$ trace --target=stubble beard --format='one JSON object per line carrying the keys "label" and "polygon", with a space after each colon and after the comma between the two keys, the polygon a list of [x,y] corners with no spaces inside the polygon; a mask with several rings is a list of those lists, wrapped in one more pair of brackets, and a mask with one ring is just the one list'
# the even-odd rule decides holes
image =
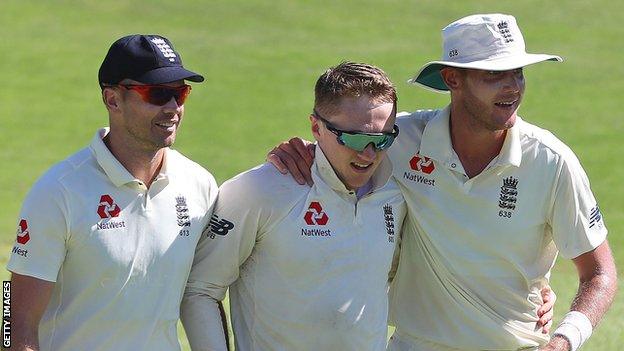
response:
{"label": "stubble beard", "polygon": [[[507,118],[503,124],[494,123],[491,121],[497,120],[493,117],[494,111],[493,107],[488,108],[486,104],[479,100],[476,96],[469,92],[467,96],[463,100],[463,106],[470,118],[469,123],[474,129],[485,129],[492,132],[507,130],[514,126],[516,119],[516,115],[517,109]],[[492,116],[489,119],[488,116]]]}
{"label": "stubble beard", "polygon": [[175,140],[176,135],[177,131],[171,136],[165,139],[161,139],[153,135],[152,136],[149,130],[146,135],[141,134],[130,128],[129,128],[128,132],[134,141],[135,145],[144,150],[148,152],[156,152],[164,148],[172,146]]}

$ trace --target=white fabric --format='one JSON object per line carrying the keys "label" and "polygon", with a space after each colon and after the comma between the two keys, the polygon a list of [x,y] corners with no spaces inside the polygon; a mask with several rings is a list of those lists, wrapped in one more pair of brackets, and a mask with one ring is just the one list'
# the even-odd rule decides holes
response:
{"label": "white fabric", "polygon": [[597,247],[605,240],[607,233],[585,173],[572,151],[550,133],[518,118],[514,127],[509,130],[500,154],[482,173],[469,179],[452,147],[449,130],[449,107],[443,110],[418,112],[398,118],[401,135],[388,153],[394,167],[394,174],[401,187],[408,205],[408,214],[403,229],[400,262],[390,294],[391,305],[390,317],[400,336],[407,344],[434,343],[442,350],[497,350],[539,346],[549,340],[536,328],[537,310],[542,303],[540,291],[547,283],[558,252],[565,258],[574,258]]}
{"label": "white fabric", "polygon": [[[400,228],[406,211],[405,204],[396,182],[389,180],[391,168],[386,158],[374,175],[372,191],[358,200],[354,191],[347,190],[337,177],[321,150],[317,148],[316,158],[312,167],[314,186],[299,185],[288,175],[282,175],[269,163],[238,175],[221,186],[210,229],[200,240],[184,297],[198,293],[207,294],[215,300],[221,300],[230,285],[230,307],[237,350],[255,351],[266,350],[346,350],[385,350],[387,331],[387,285]],[[233,223],[233,228],[224,234],[218,223],[224,219]],[[194,323],[182,315],[186,325]]]}
{"label": "white fabric", "polygon": [[[148,189],[118,162],[101,140],[108,131],[103,129],[98,132],[89,146],[53,167],[37,181],[25,200],[20,216],[26,221],[29,240],[24,244],[17,243],[7,267],[12,272],[54,282],[52,297],[41,321],[39,338],[41,350],[179,350],[176,326],[179,315],[179,306],[197,242],[208,220],[217,192],[216,182],[209,172],[175,151],[167,149],[161,172]],[[101,202],[106,194],[114,203]],[[26,251],[25,255],[18,254],[19,250]],[[100,213],[111,217],[101,218]]]}
{"label": "white fabric", "polygon": [[588,317],[580,311],[569,311],[566,315],[558,327],[554,332],[553,335],[560,335],[566,338],[570,343],[571,347],[570,351],[577,351],[590,337],[593,331],[593,327]]}
{"label": "white fabric", "polygon": [[199,293],[185,292],[180,309],[180,316],[183,323],[187,338],[192,351],[227,351],[228,347],[226,341],[226,337],[217,300],[213,299],[208,294]]}
{"label": "white fabric", "polygon": [[430,73],[429,66],[435,66],[437,71],[444,66],[468,68],[483,70],[505,71],[522,67],[539,62],[550,60],[557,61],[562,61],[561,57],[553,55],[541,54],[530,54],[526,52],[524,39],[514,16],[501,14],[478,14],[462,18],[450,24],[442,30],[443,42],[443,52],[441,61],[432,61],[424,65],[415,77],[408,82],[422,85],[426,88],[444,92],[449,89],[439,89],[434,86],[426,84],[421,75],[425,72]]}

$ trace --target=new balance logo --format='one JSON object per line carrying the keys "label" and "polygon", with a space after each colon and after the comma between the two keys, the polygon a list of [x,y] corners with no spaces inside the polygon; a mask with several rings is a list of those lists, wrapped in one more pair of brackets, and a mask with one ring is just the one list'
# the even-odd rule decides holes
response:
{"label": "new balance logo", "polygon": [[234,228],[234,224],[226,219],[219,219],[218,215],[214,214],[211,218],[209,223],[210,229],[210,234],[211,232],[210,238],[214,238],[216,233],[216,235],[225,236],[228,232]]}
{"label": "new balance logo", "polygon": [[591,228],[598,223],[600,223],[602,219],[602,216],[598,205],[590,210],[590,220],[589,227]]}

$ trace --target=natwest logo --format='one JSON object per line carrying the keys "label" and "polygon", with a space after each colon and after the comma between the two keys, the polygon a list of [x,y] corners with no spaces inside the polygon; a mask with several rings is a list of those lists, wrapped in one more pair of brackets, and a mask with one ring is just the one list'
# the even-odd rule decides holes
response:
{"label": "natwest logo", "polygon": [[427,174],[431,174],[435,170],[435,166],[433,160],[427,157],[416,154],[409,162],[411,169],[417,171]]}
{"label": "natwest logo", "polygon": [[320,203],[316,201],[311,202],[307,211],[304,217],[306,224],[311,225],[326,225],[329,219],[328,215],[324,212]]}
{"label": "natwest logo", "polygon": [[106,194],[101,196],[100,201],[97,212],[102,219],[115,217],[119,216],[120,212],[120,208],[114,201],[110,195]]}
{"label": "natwest logo", "polygon": [[27,243],[30,239],[29,234],[27,221],[25,219],[21,219],[21,220],[17,229],[17,242],[22,245]]}

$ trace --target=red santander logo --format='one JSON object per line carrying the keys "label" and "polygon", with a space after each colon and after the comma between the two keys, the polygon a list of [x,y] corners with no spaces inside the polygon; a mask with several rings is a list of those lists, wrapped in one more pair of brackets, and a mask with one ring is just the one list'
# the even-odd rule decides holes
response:
{"label": "red santander logo", "polygon": [[321,202],[314,201],[310,203],[309,207],[304,216],[304,221],[309,225],[326,225],[329,219],[328,215],[324,212],[320,203]]}
{"label": "red santander logo", "polygon": [[30,238],[29,234],[27,221],[25,219],[21,219],[17,229],[17,242],[22,245],[27,243],[28,242]]}
{"label": "red santander logo", "polygon": [[121,211],[120,208],[114,201],[110,195],[106,194],[101,196],[99,205],[97,211],[98,215],[103,219],[115,217],[118,217]]}
{"label": "red santander logo", "polygon": [[411,169],[417,171],[427,174],[431,174],[435,170],[435,166],[433,160],[427,157],[416,154],[409,162]]}

